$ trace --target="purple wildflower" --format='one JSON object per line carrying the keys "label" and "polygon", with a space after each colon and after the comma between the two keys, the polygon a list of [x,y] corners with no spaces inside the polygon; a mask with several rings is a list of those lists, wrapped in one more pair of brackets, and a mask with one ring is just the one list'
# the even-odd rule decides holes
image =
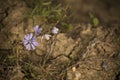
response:
{"label": "purple wildflower", "polygon": [[59,30],[57,27],[53,27],[52,32],[53,34],[57,34]]}
{"label": "purple wildflower", "polygon": [[38,42],[36,42],[36,36],[32,36],[34,35],[31,33],[30,34],[26,34],[24,37],[23,43],[27,50],[34,50],[37,45],[38,47]]}
{"label": "purple wildflower", "polygon": [[39,28],[39,25],[36,25],[34,28],[36,36],[37,35],[39,35],[41,33],[42,29],[43,28]]}

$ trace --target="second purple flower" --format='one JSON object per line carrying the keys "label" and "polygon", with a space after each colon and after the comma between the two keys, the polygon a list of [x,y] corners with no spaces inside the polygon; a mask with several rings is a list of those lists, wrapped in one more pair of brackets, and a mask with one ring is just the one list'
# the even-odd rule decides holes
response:
{"label": "second purple flower", "polygon": [[40,25],[36,25],[34,28],[35,34],[38,35],[41,33],[42,30],[43,29],[38,26]]}

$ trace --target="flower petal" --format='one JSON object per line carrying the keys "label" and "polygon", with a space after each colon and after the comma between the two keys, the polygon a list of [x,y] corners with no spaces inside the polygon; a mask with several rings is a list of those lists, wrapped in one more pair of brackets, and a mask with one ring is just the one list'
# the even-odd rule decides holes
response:
{"label": "flower petal", "polygon": [[27,50],[31,50],[31,48],[30,44],[27,44],[26,47]]}
{"label": "flower petal", "polygon": [[36,25],[34,28],[35,32],[39,29],[39,25]]}
{"label": "flower petal", "polygon": [[35,46],[38,46],[38,42],[33,42],[31,43]]}
{"label": "flower petal", "polygon": [[59,30],[58,28],[54,27],[53,26],[52,32],[53,34],[57,34]]}
{"label": "flower petal", "polygon": [[33,35],[33,33],[30,33],[29,35],[29,39],[32,39]]}
{"label": "flower petal", "polygon": [[26,34],[24,37],[24,39],[29,40],[29,34]]}
{"label": "flower petal", "polygon": [[35,49],[35,47],[32,43],[31,46],[34,51]]}
{"label": "flower petal", "polygon": [[33,36],[32,41],[36,41],[36,36]]}
{"label": "flower petal", "polygon": [[37,25],[34,27],[35,33],[35,34],[39,35],[40,34],[39,29],[39,25]]}
{"label": "flower petal", "polygon": [[25,45],[29,43],[28,42],[27,40],[23,40],[23,44]]}
{"label": "flower petal", "polygon": [[39,28],[38,31],[39,35],[41,33],[42,29],[43,28]]}
{"label": "flower petal", "polygon": [[44,39],[49,40],[51,36],[52,35],[46,34],[42,37],[44,37]]}
{"label": "flower petal", "polygon": [[39,28],[39,25],[37,25],[34,27],[35,33],[35,34],[39,35],[41,33],[42,29],[43,28]]}

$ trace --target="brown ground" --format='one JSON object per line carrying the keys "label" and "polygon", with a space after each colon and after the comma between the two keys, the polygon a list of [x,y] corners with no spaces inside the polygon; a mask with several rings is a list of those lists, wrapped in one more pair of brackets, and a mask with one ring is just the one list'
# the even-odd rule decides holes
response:
{"label": "brown ground", "polygon": [[[8,53],[10,54],[17,53],[11,51],[11,45],[13,49],[13,44],[16,40],[23,39],[25,33],[24,29],[26,25],[30,27],[26,29],[30,32],[32,31],[33,25],[33,24],[29,18],[27,21],[24,18],[23,14],[25,14],[29,9],[24,2],[25,1],[19,0],[6,0],[2,1],[2,0],[0,2],[0,19],[1,25],[4,25],[4,28],[1,29],[0,36],[0,54],[0,80],[120,80],[120,29],[119,22],[120,16],[119,12],[120,6],[118,5],[119,1],[119,0],[114,1],[110,0],[100,0],[102,1],[94,0],[91,1],[87,0],[80,0],[76,1],[72,0],[67,0],[64,2],[61,0],[61,2],[65,4],[67,3],[71,5],[72,3],[72,9],[73,13],[72,16],[75,16],[70,22],[74,23],[74,28],[71,32],[67,33],[59,33],[56,37],[56,41],[53,47],[54,49],[50,54],[50,56],[45,65],[42,65],[43,63],[45,53],[49,53],[51,49],[49,47],[52,40],[51,39],[48,43],[47,41],[43,41],[36,51],[36,54],[32,54],[22,49],[24,48],[20,46],[21,52],[20,50],[20,54],[23,56],[22,58],[22,62],[20,59],[20,66],[16,68],[15,64],[13,64],[15,60],[11,61],[8,57]],[[100,21],[100,25],[94,28],[91,24],[87,24],[92,20],[89,17],[89,12],[93,13],[98,17]],[[38,19],[36,18],[35,22],[39,24]],[[30,64],[28,65],[25,63],[32,63],[32,68]],[[28,54],[28,55],[24,57],[24,54]],[[82,25],[82,22],[86,22],[84,23]],[[53,38],[54,39],[55,35]]]}

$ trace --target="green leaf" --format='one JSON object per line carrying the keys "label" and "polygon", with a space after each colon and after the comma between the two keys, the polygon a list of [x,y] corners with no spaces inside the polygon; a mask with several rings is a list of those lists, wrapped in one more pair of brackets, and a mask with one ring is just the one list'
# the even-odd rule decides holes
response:
{"label": "green leaf", "polygon": [[8,56],[9,59],[14,59],[16,57],[13,55]]}
{"label": "green leaf", "polygon": [[89,13],[90,18],[94,18],[94,15],[91,13]]}
{"label": "green leaf", "polygon": [[94,19],[93,17],[93,24],[94,26],[98,26],[99,24],[99,19],[95,17]]}
{"label": "green leaf", "polygon": [[42,5],[47,6],[51,4],[51,2],[46,2],[42,3]]}
{"label": "green leaf", "polygon": [[68,30],[72,30],[73,28],[72,24],[69,24],[68,26]]}
{"label": "green leaf", "polygon": [[68,24],[64,22],[61,23],[61,24],[63,27],[63,31],[69,31],[73,29],[73,26],[70,24]]}

